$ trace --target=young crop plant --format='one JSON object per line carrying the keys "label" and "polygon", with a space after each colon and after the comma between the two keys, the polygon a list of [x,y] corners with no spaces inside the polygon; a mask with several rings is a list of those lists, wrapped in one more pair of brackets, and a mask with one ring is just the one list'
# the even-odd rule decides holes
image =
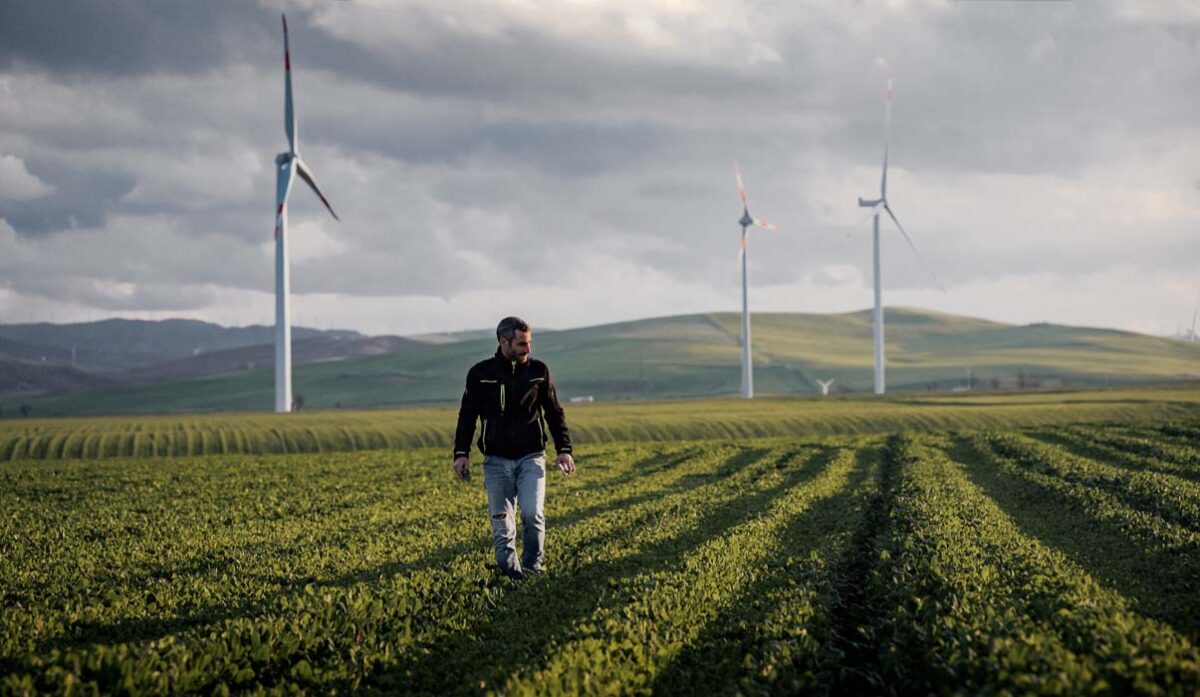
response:
{"label": "young crop plant", "polygon": [[[981,413],[941,405],[846,401],[819,419],[783,400],[752,405],[715,403],[580,409],[582,426],[615,442],[580,441],[577,477],[548,476],[546,570],[517,583],[494,569],[482,481],[451,476],[439,412],[352,412],[111,420],[3,424],[17,439],[0,461],[0,696],[46,693],[729,694],[1196,694],[1200,689],[1200,532],[1194,524],[1198,479],[1188,476],[1196,447],[1182,435],[1200,425],[1172,408],[1169,427],[1144,416],[1164,413],[1140,400],[1092,401],[1075,413],[1060,395],[994,396]],[[858,431],[842,435],[806,435],[812,428]],[[747,433],[796,432],[754,440]],[[1114,422],[1114,412],[1142,415]]]}
{"label": "young crop plant", "polygon": [[[548,655],[553,647],[567,641],[575,620],[587,618],[624,597],[621,590],[629,580],[675,566],[684,553],[742,520],[752,519],[766,504],[790,485],[815,473],[813,467],[789,467],[779,475],[779,463],[814,461],[823,447],[782,447],[745,450],[708,465],[706,475],[693,478],[681,491],[622,510],[607,510],[593,519],[586,528],[565,530],[555,544],[568,545],[563,561],[520,593],[512,594],[488,616],[480,617],[429,647],[428,655],[411,655],[387,675],[385,687],[407,692],[438,691],[447,671],[463,677],[463,683],[498,689],[537,656]],[[531,634],[526,630],[532,616],[543,631]]]}
{"label": "young crop plant", "polygon": [[962,455],[950,439],[929,437],[902,441],[896,454],[905,463],[888,527],[888,539],[873,587],[884,607],[877,629],[883,647],[883,680],[903,692],[1064,692],[1157,693],[1163,690],[1190,692],[1200,687],[1200,654],[1187,637],[1165,624],[1137,615],[1120,595],[1104,588],[1062,553],[1025,534],[1003,510],[966,477],[963,467],[946,455],[946,450]]}
{"label": "young crop plant", "polygon": [[[54,570],[58,580],[27,574],[43,567],[35,543],[2,583],[7,596],[26,600],[6,608],[5,666],[11,666],[3,691],[57,691],[69,684],[153,692],[378,686],[382,689],[433,689],[447,680],[445,655],[483,650],[456,675],[490,674],[500,666],[496,643],[476,640],[541,612],[549,628],[556,614],[590,608],[608,579],[670,561],[711,534],[712,524],[752,515],[756,508],[748,491],[775,481],[775,464],[785,458],[813,459],[825,446],[755,447],[715,444],[708,447],[654,445],[609,447],[596,452],[598,477],[586,485],[568,479],[548,513],[555,552],[547,575],[520,587],[488,571],[485,522],[477,515],[483,492],[433,473],[441,451],[413,454],[396,470],[394,455],[346,454],[336,460],[292,455],[284,468],[279,458],[216,460],[199,467],[185,461],[121,461],[103,464],[104,475],[131,478],[123,485],[88,494],[85,482],[97,473],[76,477],[73,496],[113,512],[104,555],[94,554],[84,514],[53,550],[92,562]],[[32,502],[57,489],[62,473],[85,474],[88,465],[72,465],[46,479],[45,465],[30,464],[16,496]],[[19,528],[53,540],[54,508],[37,510]],[[440,489],[448,499],[445,512],[395,504]],[[160,529],[131,527],[130,509],[168,524]],[[179,491],[190,491],[199,505],[182,509],[173,504]],[[95,597],[72,589],[107,589]],[[5,540],[16,540],[16,527],[5,530]]]}
{"label": "young crop plant", "polygon": [[962,445],[970,453],[962,458],[974,480],[1028,529],[1057,546],[1091,570],[1098,580],[1116,589],[1133,603],[1139,613],[1161,620],[1195,638],[1200,637],[1200,599],[1195,592],[1195,579],[1200,577],[1200,535],[1158,515],[1131,507],[1112,493],[1088,484],[1037,471],[1003,455],[991,445],[1005,434],[985,434],[968,437]]}
{"label": "young crop plant", "polygon": [[[741,657],[757,656],[765,644],[756,627],[744,624],[744,614],[754,611],[754,601],[771,583],[781,584],[811,603],[830,597],[830,557],[817,553],[844,542],[830,525],[849,499],[860,494],[857,486],[851,491],[851,477],[858,462],[853,449],[838,449],[801,462],[783,460],[755,481],[756,490],[772,491],[772,498],[763,498],[758,512],[730,527],[721,522],[714,535],[682,555],[671,566],[618,578],[611,585],[611,600],[575,622],[564,638],[547,647],[545,663],[509,677],[503,693],[523,693],[642,690],[687,692],[699,680],[712,689],[738,690],[746,659],[727,665],[731,657],[711,650],[705,639],[722,641],[726,649],[739,648]],[[786,662],[764,656],[745,679],[747,687],[760,680],[763,687],[775,684],[790,690],[819,687],[819,668],[830,660],[824,648],[829,633],[820,604],[787,609],[790,617],[803,623],[788,628],[794,638]],[[771,609],[758,609],[760,620],[770,616]],[[808,583],[787,584],[785,578]]]}
{"label": "young crop plant", "polygon": [[1133,507],[1196,531],[1200,531],[1200,483],[1152,471],[1133,470],[1117,467],[1104,462],[1075,455],[1057,446],[1040,442],[1016,432],[992,435],[988,441],[991,448],[1012,461],[1039,472],[1104,490]]}
{"label": "young crop plant", "polygon": [[[743,440],[759,438],[893,433],[902,431],[993,430],[1097,422],[1159,429],[1160,438],[1178,439],[1166,431],[1199,441],[1194,424],[1200,417],[1200,391],[1158,390],[1131,390],[1106,392],[989,396],[923,397],[886,400],[844,398],[835,400],[771,399],[737,402],[714,400],[598,404],[569,410],[573,433],[582,444],[634,441],[670,443],[682,440]],[[308,411],[283,415],[262,413],[0,420],[0,461],[31,459],[67,460],[109,457],[153,457],[243,454],[322,453],[361,450],[449,447],[451,435],[446,427],[455,417],[447,406],[369,411]]]}
{"label": "young crop plant", "polygon": [[1044,431],[1038,436],[1075,449],[1086,456],[1135,471],[1152,471],[1179,476],[1194,481],[1200,481],[1200,440],[1188,445],[1174,443],[1160,435],[1146,435],[1144,431],[1124,428],[1072,426]]}

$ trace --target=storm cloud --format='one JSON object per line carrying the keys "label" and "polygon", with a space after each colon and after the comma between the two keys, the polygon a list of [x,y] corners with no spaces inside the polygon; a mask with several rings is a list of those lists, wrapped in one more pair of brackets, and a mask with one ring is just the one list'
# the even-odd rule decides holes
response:
{"label": "storm cloud", "polygon": [[[222,1],[217,3],[81,1],[66,7],[16,0],[0,8],[0,312],[54,312],[58,320],[108,314],[270,321],[274,154],[283,149],[281,11],[289,18],[301,151],[344,221],[332,221],[301,181],[292,192],[293,287],[298,311],[321,315],[326,324],[400,333],[490,325],[505,301],[546,325],[565,327],[665,313],[734,309],[738,305],[735,159],[741,163],[755,215],[779,224],[780,233],[753,231],[750,246],[752,304],[763,311],[843,311],[870,304],[870,229],[855,199],[878,195],[887,62],[894,71],[889,193],[893,206],[949,292],[942,294],[894,229],[884,229],[885,300],[1012,321],[1057,321],[1165,332],[1190,313],[1200,286],[1195,280],[1200,104],[1200,13],[1194,3],[889,1],[876,3],[612,2],[603,3]],[[1145,302],[1113,304],[1094,290],[1100,280],[1143,286],[1106,291]]]}

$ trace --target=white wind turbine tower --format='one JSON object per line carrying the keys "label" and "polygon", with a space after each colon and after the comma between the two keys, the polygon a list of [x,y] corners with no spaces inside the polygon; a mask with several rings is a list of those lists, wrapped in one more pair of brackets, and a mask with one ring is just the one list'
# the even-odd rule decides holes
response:
{"label": "white wind turbine tower", "polygon": [[873,315],[874,355],[874,392],[882,395],[885,391],[884,350],[884,324],[880,262],[880,211],[886,212],[904,237],[921,263],[932,276],[940,289],[945,290],[937,276],[924,261],[911,238],[899,222],[889,205],[887,197],[888,143],[890,128],[892,92],[892,72],[889,65],[885,101],[886,101],[883,163],[879,198],[871,200],[858,199],[858,206],[872,208],[873,232],[874,310]]}
{"label": "white wind turbine tower", "polygon": [[1196,307],[1194,310],[1192,322],[1190,330],[1190,340],[1193,342],[1197,342],[1197,317],[1200,312],[1200,302],[1199,300]]}
{"label": "white wind turbine tower", "polygon": [[288,255],[287,202],[295,173],[299,175],[312,189],[336,221],[340,220],[319,188],[311,171],[299,156],[296,116],[294,112],[286,15],[282,16],[285,52],[285,127],[289,143],[289,150],[276,156],[277,189],[275,239],[275,285],[276,307],[275,360],[275,411],[282,413],[292,411],[291,367],[290,280]]}
{"label": "white wind turbine tower", "polygon": [[821,390],[822,396],[828,396],[830,388],[835,381],[835,379],[831,379],[824,381],[817,379],[816,382],[820,386]]}
{"label": "white wind turbine tower", "polygon": [[746,192],[737,162],[735,161],[734,166],[739,195],[743,204],[743,214],[738,222],[742,229],[739,257],[741,262],[742,280],[742,366],[740,396],[747,399],[753,398],[753,380],[750,323],[748,304],[748,268],[747,255],[748,227],[754,225],[774,231],[778,229],[775,225],[753,218],[748,211],[748,202]]}

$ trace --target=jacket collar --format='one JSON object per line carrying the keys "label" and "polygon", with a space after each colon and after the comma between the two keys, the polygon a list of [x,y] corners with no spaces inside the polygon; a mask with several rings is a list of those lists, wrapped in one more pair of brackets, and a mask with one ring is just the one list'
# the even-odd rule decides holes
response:
{"label": "jacket collar", "polygon": [[519,364],[513,365],[514,361],[507,359],[503,354],[498,347],[493,357],[498,363],[506,369],[514,373],[519,369],[524,368],[527,364]]}

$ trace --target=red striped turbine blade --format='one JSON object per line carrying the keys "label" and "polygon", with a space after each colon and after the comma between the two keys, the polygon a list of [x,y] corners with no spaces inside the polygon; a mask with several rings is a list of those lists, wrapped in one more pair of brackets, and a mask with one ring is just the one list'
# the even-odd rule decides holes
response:
{"label": "red striped turbine blade", "polygon": [[328,201],[319,188],[314,177],[303,161],[297,158],[296,163],[298,172],[300,176],[312,189],[334,218],[336,220],[340,220]]}
{"label": "red striped turbine blade", "polygon": [[296,133],[296,120],[294,111],[290,67],[290,54],[286,16],[281,14],[283,27],[285,50],[284,54],[285,58],[285,128],[289,143],[289,151],[293,154],[297,152]]}

